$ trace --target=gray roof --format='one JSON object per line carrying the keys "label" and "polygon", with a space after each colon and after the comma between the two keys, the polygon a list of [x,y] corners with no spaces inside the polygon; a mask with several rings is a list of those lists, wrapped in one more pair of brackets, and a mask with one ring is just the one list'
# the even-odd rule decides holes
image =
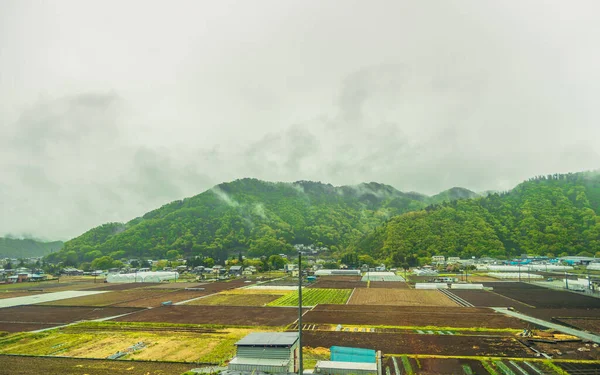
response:
{"label": "gray roof", "polygon": [[294,344],[298,339],[298,334],[294,332],[256,332],[250,334],[246,336],[236,343],[237,346],[290,346]]}

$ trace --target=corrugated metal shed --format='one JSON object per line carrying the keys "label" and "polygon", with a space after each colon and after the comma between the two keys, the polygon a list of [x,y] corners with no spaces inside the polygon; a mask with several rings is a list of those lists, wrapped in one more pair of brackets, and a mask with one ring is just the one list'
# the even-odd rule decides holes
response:
{"label": "corrugated metal shed", "polygon": [[376,352],[375,350],[359,348],[347,347],[335,346],[330,347],[331,357],[331,361],[343,362],[362,363],[376,363]]}
{"label": "corrugated metal shed", "polygon": [[290,360],[269,359],[261,358],[244,358],[236,357],[230,361],[228,366],[228,370],[233,371],[242,371],[247,372],[260,371],[268,373],[286,373],[290,370],[288,369]]}
{"label": "corrugated metal shed", "polygon": [[265,358],[281,360],[290,359],[290,349],[286,347],[273,347],[251,346],[238,346],[236,355],[239,357],[250,358],[263,359]]}
{"label": "corrugated metal shed", "polygon": [[348,375],[352,374],[357,375],[371,375],[377,373],[377,363],[359,363],[351,362],[329,361],[318,361],[315,367],[315,373],[326,375]]}
{"label": "corrugated metal shed", "polygon": [[294,332],[255,332],[246,336],[236,343],[236,346],[238,346],[238,351],[240,346],[250,346],[273,347],[289,347],[298,341],[298,334]]}

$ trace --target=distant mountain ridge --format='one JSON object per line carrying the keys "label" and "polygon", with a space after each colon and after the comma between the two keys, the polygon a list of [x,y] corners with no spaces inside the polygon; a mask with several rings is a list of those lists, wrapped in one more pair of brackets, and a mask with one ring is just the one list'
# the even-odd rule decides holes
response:
{"label": "distant mountain ridge", "polygon": [[439,254],[467,258],[474,256],[513,257],[524,253],[554,256],[571,255],[600,256],[600,174],[595,172],[557,174],[533,178],[504,193],[492,193],[482,198],[448,201],[428,207],[423,210],[396,216],[350,247],[354,251],[365,252],[380,258],[395,257],[399,259],[410,254],[416,254],[419,258]]}
{"label": "distant mountain ridge", "polygon": [[0,237],[0,258],[25,258],[46,256],[51,253],[60,251],[64,245],[62,241],[45,242],[43,241],[31,239],[17,239],[4,237]]}
{"label": "distant mountain ridge", "polygon": [[222,261],[238,251],[254,256],[269,255],[290,251],[293,244],[302,243],[328,247],[335,251],[354,243],[393,216],[408,212],[422,209],[432,204],[477,194],[466,189],[455,188],[432,197],[413,192],[404,193],[388,185],[372,182],[349,186],[336,187],[330,184],[308,181],[299,181],[292,183],[275,183],[246,178],[218,185],[196,196],[172,202],[126,223],[108,223],[93,229],[65,243],[64,250],[50,258],[60,260],[67,252],[75,252],[79,261],[90,261],[99,256],[164,258],[168,251],[175,250],[182,256],[205,255]]}

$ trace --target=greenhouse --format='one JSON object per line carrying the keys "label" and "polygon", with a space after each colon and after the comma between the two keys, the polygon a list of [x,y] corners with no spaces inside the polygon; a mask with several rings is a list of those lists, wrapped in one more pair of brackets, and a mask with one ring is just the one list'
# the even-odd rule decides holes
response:
{"label": "greenhouse", "polygon": [[109,274],[106,279],[107,282],[112,283],[132,283],[136,282],[143,283],[157,283],[165,281],[176,280],[179,278],[179,274],[176,272],[157,271],[155,272],[141,272],[137,273],[115,274]]}

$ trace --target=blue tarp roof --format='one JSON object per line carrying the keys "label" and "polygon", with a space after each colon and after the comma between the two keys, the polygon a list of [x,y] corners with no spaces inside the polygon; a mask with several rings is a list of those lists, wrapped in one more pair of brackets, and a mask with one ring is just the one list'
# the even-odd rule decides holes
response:
{"label": "blue tarp roof", "polygon": [[376,354],[375,350],[359,348],[347,347],[333,346],[330,348],[331,354],[331,361],[349,362],[368,363],[376,363]]}

